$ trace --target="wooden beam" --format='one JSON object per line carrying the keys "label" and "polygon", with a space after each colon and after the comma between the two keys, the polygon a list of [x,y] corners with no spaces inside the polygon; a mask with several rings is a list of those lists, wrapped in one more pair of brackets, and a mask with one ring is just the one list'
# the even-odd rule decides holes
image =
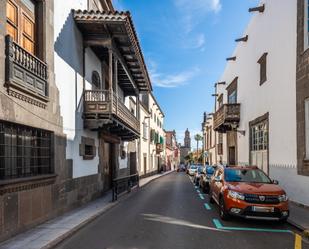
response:
{"label": "wooden beam", "polygon": [[225,59],[228,61],[236,61],[236,56],[232,57],[229,57]]}
{"label": "wooden beam", "polygon": [[249,12],[258,12],[263,13],[265,10],[265,4],[264,4],[261,6],[250,8],[249,7]]}
{"label": "wooden beam", "polygon": [[248,35],[245,36],[237,39],[236,38],[235,42],[247,42],[248,40]]}

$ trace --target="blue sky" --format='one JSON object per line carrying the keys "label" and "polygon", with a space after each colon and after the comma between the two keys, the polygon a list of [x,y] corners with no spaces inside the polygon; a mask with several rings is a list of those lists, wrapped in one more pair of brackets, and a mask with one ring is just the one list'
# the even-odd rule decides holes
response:
{"label": "blue sky", "polygon": [[176,130],[178,141],[182,143],[185,129],[189,128],[192,136],[201,130],[203,112],[213,112],[214,99],[210,96],[214,90],[214,83],[218,81],[224,70],[226,63],[225,59],[232,55],[236,44],[234,39],[241,37],[252,15],[248,11],[248,7],[255,7],[260,0],[128,0],[113,0],[115,7],[119,10],[129,10],[133,18],[143,51],[154,89],[154,93],[166,116],[164,126],[166,130]]}

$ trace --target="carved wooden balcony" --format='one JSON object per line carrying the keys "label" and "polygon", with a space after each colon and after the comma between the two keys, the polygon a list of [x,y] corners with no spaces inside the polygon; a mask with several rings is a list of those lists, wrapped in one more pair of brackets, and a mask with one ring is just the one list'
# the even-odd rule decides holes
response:
{"label": "carved wooden balcony", "polygon": [[240,104],[223,104],[217,111],[214,115],[214,130],[220,132],[225,133],[232,130],[237,128],[239,124],[240,118]]}
{"label": "carved wooden balcony", "polygon": [[113,134],[119,136],[123,140],[133,140],[139,137],[140,125],[138,119],[129,110],[116,95],[107,90],[84,90],[84,110],[83,114],[84,122],[84,126],[89,129],[94,130],[102,129],[108,131]]}
{"label": "carved wooden balcony", "polygon": [[13,41],[12,37],[6,35],[6,48],[5,55],[6,53],[5,68],[5,83],[8,88],[9,94],[19,98],[23,100],[33,104],[44,108],[48,99],[48,87],[47,83],[48,75],[48,68],[46,64],[38,58],[28,52],[23,48]]}

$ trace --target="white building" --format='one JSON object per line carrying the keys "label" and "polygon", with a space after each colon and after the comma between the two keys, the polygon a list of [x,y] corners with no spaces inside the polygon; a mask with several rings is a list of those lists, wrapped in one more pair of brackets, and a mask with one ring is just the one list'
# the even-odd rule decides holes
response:
{"label": "white building", "polygon": [[[139,112],[139,91],[147,92],[152,90],[151,85],[131,16],[126,12],[115,12],[110,1],[100,0],[68,0],[66,1],[55,1],[55,67],[56,83],[60,93],[60,103],[63,120],[64,132],[67,136],[66,159],[72,162],[72,178],[86,177],[92,175],[99,175],[98,179],[102,179],[103,190],[109,189],[114,178],[137,173],[138,157],[138,149],[137,140],[140,136]],[[91,10],[100,10],[100,12],[95,12]]]}
{"label": "white building", "polygon": [[305,190],[309,187],[308,178],[297,174],[296,116],[296,62],[297,0],[263,0],[255,11],[254,15],[243,35],[239,40],[233,56],[229,58],[224,72],[217,87],[217,94],[216,113],[214,117],[214,128],[217,132],[216,142],[223,133],[223,161],[230,165],[257,165],[274,179],[279,180],[281,186],[285,188],[290,198],[294,201],[309,205],[309,197]]}
{"label": "white building", "polygon": [[164,163],[165,153],[165,147],[164,138],[165,136],[163,127],[164,125],[164,114],[154,96],[151,92],[146,94],[140,94],[140,101],[141,102],[140,109],[140,125],[141,129],[140,150],[140,157],[139,174],[143,177],[158,173],[165,162]]}

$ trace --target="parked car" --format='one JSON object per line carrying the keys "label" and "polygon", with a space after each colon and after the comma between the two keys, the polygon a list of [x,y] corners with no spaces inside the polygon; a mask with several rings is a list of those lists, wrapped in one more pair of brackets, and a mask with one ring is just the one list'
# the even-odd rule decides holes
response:
{"label": "parked car", "polygon": [[194,174],[193,178],[193,182],[198,186],[199,186],[200,180],[200,178],[203,173],[205,167],[203,166],[197,166],[197,169]]}
{"label": "parked car", "polygon": [[203,192],[208,194],[210,189],[210,180],[213,175],[215,171],[215,167],[217,166],[209,166],[209,165],[204,168],[200,178],[199,181],[199,185],[201,188]]}
{"label": "parked car", "polygon": [[178,168],[177,167],[177,172],[185,172],[186,170],[186,166],[184,164],[180,164]]}
{"label": "parked car", "polygon": [[218,204],[220,217],[224,220],[229,218],[231,215],[252,219],[277,220],[286,221],[289,215],[288,199],[284,190],[279,186],[277,181],[272,180],[261,170],[256,167],[226,167],[218,166],[215,173],[212,177],[210,183],[210,201]]}
{"label": "parked car", "polygon": [[196,165],[190,165],[187,171],[187,173],[191,176],[195,175],[194,174],[197,170],[198,166]]}

